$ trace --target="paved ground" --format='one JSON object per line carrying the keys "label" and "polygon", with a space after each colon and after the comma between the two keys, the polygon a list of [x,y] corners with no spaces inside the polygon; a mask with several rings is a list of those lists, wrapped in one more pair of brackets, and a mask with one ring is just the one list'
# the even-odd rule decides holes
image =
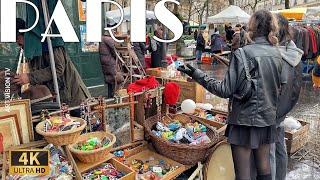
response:
{"label": "paved ground", "polygon": [[[300,118],[305,120],[311,123],[310,141],[314,142],[319,142],[319,127],[320,107],[319,105],[320,101],[320,91],[315,91],[312,87],[311,81],[304,81],[299,101],[297,105],[294,109],[290,114],[292,116],[296,118]],[[320,168],[319,164],[316,164],[315,161],[320,161],[319,158],[320,146],[317,147],[310,142],[310,145],[305,147],[305,149],[301,150],[301,153],[297,153],[295,157],[290,158],[289,162],[287,180],[320,180]],[[220,64],[216,65],[206,65],[202,64],[199,67],[210,75],[218,79],[223,79],[225,73],[227,69],[226,66]],[[190,62],[196,66],[197,66],[194,62]],[[313,153],[315,156],[309,155]],[[310,151],[311,153],[304,153]],[[318,136],[315,134],[318,133]],[[317,153],[313,151],[319,152]],[[305,158],[301,157],[305,156]]]}

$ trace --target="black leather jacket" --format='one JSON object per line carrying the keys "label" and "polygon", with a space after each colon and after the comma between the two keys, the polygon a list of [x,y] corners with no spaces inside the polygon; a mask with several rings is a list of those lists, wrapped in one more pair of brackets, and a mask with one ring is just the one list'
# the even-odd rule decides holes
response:
{"label": "black leather jacket", "polygon": [[210,77],[198,69],[194,72],[192,78],[212,93],[223,98],[229,98],[229,111],[228,124],[239,125],[262,127],[270,126],[276,124],[276,112],[281,86],[282,57],[277,47],[273,46],[264,38],[255,38],[255,44],[248,45],[243,48],[245,52],[251,74],[254,84],[252,87],[251,96],[246,100],[240,100],[234,97],[234,96],[245,82],[245,73],[243,64],[240,60],[240,50],[235,51],[231,60],[229,68],[225,76],[224,80],[220,81]]}

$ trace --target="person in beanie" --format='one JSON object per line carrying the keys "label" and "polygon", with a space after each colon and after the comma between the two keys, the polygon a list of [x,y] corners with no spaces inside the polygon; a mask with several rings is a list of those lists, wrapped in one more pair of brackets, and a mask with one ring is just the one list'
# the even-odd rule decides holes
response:
{"label": "person in beanie", "polygon": [[229,68],[223,80],[219,81],[210,77],[200,70],[193,67],[189,64],[185,67],[179,67],[178,70],[192,77],[197,82],[204,87],[210,92],[222,98],[229,98],[229,113],[226,132],[225,133],[231,146],[235,172],[236,180],[247,180],[251,179],[251,154],[253,154],[257,173],[257,180],[272,180],[270,161],[270,152],[271,144],[275,143],[277,137],[276,132],[277,105],[282,82],[281,76],[283,61],[277,46],[278,41],[276,35],[278,31],[277,19],[267,10],[261,10],[254,13],[251,17],[248,25],[250,37],[255,43],[247,45],[235,51],[232,55]]}

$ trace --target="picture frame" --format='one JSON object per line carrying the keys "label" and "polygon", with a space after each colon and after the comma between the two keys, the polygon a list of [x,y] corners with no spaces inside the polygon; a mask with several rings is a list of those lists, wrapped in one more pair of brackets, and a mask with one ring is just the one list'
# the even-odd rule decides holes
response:
{"label": "picture frame", "polygon": [[[18,121],[19,132],[21,133],[21,144],[29,143],[33,141],[34,139],[33,127],[32,122],[32,117],[30,105],[30,100],[25,99],[23,100],[14,100],[9,102],[0,102],[0,117],[9,115],[16,114]],[[7,107],[5,107],[9,105],[10,109],[7,112]]]}
{"label": "picture frame", "polygon": [[21,141],[22,143],[22,138],[20,130],[19,121],[17,114],[13,113],[6,115],[1,115],[0,118],[0,134],[2,135],[3,141],[3,146],[4,150],[6,150],[12,146],[15,146],[20,145]]}

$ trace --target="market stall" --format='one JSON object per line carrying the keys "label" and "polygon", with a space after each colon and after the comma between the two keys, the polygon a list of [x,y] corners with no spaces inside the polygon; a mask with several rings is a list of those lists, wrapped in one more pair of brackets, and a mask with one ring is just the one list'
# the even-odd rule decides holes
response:
{"label": "market stall", "polygon": [[[52,172],[42,178],[73,179],[103,179],[110,178],[131,180],[136,179],[173,179],[188,170],[196,169],[198,163],[204,163],[215,145],[224,139],[223,135],[225,128],[225,124],[204,118],[196,112],[186,111],[189,105],[185,103],[182,106],[182,111],[177,114],[169,114],[161,109],[168,103],[176,103],[180,97],[182,102],[186,97],[176,94],[174,100],[168,100],[168,89],[163,89],[160,83],[155,83],[156,86],[141,86],[142,81],[135,86],[128,86],[128,93],[114,99],[92,98],[85,101],[78,107],[69,107],[64,103],[59,111],[53,113],[43,109],[40,116],[31,116],[30,100],[14,100],[11,104],[11,108],[15,110],[10,113],[5,113],[5,102],[0,103],[0,119],[8,125],[0,124],[1,142],[4,152],[1,160],[2,178],[14,178],[9,173],[9,151],[14,150],[39,149],[48,150],[51,154],[51,162],[60,162],[49,165]],[[81,113],[80,118],[70,116],[69,111],[79,109]],[[25,178],[38,176],[17,176],[15,178]],[[191,156],[192,153],[193,158],[187,160],[186,156]],[[5,132],[9,128],[13,131]],[[164,93],[164,101],[161,99]],[[179,114],[185,112],[190,114]],[[170,89],[171,86],[164,86]],[[197,102],[202,101],[196,98]]]}
{"label": "market stall", "polygon": [[237,6],[232,5],[230,6],[216,15],[209,17],[207,22],[209,23],[216,24],[233,23],[233,24],[240,23],[248,23],[250,16],[249,14],[248,14],[239,7]]}

